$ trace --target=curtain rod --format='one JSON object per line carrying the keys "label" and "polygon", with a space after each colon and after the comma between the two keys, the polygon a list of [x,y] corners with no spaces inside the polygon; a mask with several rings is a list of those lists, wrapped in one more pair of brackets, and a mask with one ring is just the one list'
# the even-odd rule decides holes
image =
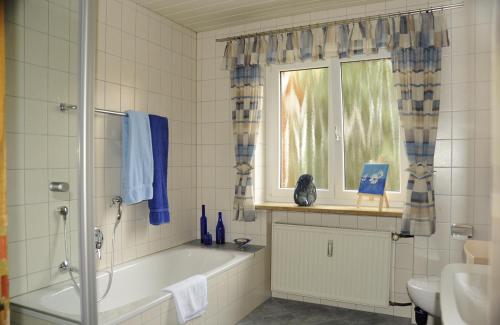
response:
{"label": "curtain rod", "polygon": [[233,40],[265,35],[270,34],[275,34],[295,31],[316,28],[324,27],[333,25],[344,24],[362,21],[371,20],[376,20],[382,18],[388,18],[403,15],[420,13],[421,12],[429,12],[442,11],[460,8],[464,6],[464,2],[460,3],[449,5],[436,6],[428,8],[424,8],[394,13],[377,15],[347,19],[314,24],[304,25],[299,26],[280,29],[270,30],[262,32],[252,33],[229,37],[224,38],[216,39],[216,42],[225,42]]}

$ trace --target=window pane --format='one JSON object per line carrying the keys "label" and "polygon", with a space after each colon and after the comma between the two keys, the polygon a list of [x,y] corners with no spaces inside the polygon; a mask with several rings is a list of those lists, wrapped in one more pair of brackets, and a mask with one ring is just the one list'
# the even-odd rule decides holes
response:
{"label": "window pane", "polygon": [[328,188],[328,91],[328,68],[309,69],[281,72],[280,79],[281,91],[280,104],[281,108],[280,121],[281,138],[280,173],[280,188],[294,188],[299,176],[307,173],[313,176],[317,188],[324,189]]}
{"label": "window pane", "polygon": [[391,63],[389,59],[381,59],[341,63],[342,82],[343,120],[344,144],[344,160],[345,190],[358,190],[362,166],[367,162],[384,162],[389,164],[389,173],[386,185],[386,190],[395,191],[400,191],[399,117],[397,107],[397,101],[393,83]]}

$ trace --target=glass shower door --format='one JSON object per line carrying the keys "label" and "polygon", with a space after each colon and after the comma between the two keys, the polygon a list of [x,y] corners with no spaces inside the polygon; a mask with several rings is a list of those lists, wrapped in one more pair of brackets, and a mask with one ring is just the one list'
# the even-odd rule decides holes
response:
{"label": "glass shower door", "polygon": [[[81,56],[92,43],[81,31],[88,19],[95,16],[88,6],[96,1],[76,0],[20,0],[5,2],[6,56],[6,107],[8,202],[8,245],[11,311],[11,318],[14,323],[18,317],[59,321],[81,323],[81,296],[80,281],[88,279],[89,270],[95,280],[94,261],[81,265],[82,252],[80,242],[89,243],[80,236],[90,238],[88,230],[80,228],[80,223],[92,228],[92,214],[80,214],[91,201],[87,202],[83,192],[87,187],[80,181],[91,166],[82,164],[82,160],[92,143],[82,146],[83,137],[92,126],[87,124],[83,130],[86,111],[81,105],[88,103],[89,94],[84,86],[91,78],[87,68],[93,64],[82,64]],[[95,302],[84,288],[86,300]],[[33,311],[26,315],[28,309]]]}

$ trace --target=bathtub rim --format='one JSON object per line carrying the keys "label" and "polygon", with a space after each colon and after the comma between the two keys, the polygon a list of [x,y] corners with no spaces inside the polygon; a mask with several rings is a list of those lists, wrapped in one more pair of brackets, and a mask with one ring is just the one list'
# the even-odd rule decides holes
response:
{"label": "bathtub rim", "polygon": [[[199,244],[199,240],[192,240],[176,246],[146,255],[140,257],[123,263],[118,266],[117,270],[127,267],[155,255],[159,255],[169,251],[184,249],[200,249],[219,250],[225,252],[229,252],[234,255],[231,260],[203,274],[209,279],[218,274],[220,274],[255,256],[258,251],[262,250],[266,246],[254,245],[249,245],[249,249],[244,251],[238,250],[234,244],[228,243],[223,246],[204,246]],[[150,296],[114,309],[98,313],[99,324],[111,325],[120,323],[170,299],[173,295],[169,292],[163,292],[160,287],[158,292]],[[38,313],[46,317],[51,317],[62,320],[71,324],[78,324],[82,321],[72,315],[74,314],[58,313],[52,313],[45,307],[38,309],[32,306],[33,303],[18,301],[24,299],[29,299],[29,296],[36,296],[41,298],[43,292],[51,289],[58,291],[73,285],[69,279],[58,283],[16,296],[11,299],[11,305],[17,309],[22,310],[27,310],[33,313]],[[108,275],[104,271],[100,271],[96,274],[96,278],[100,278]]]}

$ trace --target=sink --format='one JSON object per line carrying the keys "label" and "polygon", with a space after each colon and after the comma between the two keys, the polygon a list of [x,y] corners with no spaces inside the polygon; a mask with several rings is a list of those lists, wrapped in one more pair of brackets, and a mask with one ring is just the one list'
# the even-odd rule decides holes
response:
{"label": "sink", "polygon": [[488,324],[488,298],[487,294],[489,265],[467,264],[448,264],[443,270],[441,274],[441,290],[440,299],[442,320],[444,325],[463,325],[467,324],[474,325]]}
{"label": "sink", "polygon": [[466,256],[466,260],[467,264],[489,264],[489,247],[490,243],[489,241],[475,240],[467,240],[464,246],[464,251]]}

